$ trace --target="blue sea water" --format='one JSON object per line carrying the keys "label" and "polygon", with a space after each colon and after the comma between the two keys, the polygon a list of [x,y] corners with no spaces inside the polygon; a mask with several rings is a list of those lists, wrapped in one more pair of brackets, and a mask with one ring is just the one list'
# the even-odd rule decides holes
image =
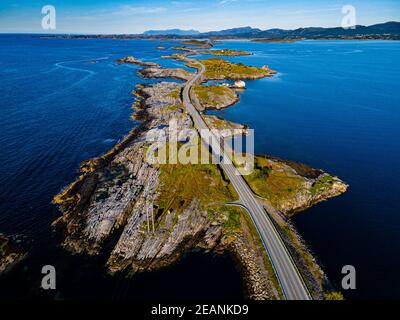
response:
{"label": "blue sea water", "polygon": [[400,280],[395,275],[400,266],[400,112],[400,42],[382,41],[303,41],[295,43],[261,43],[232,41],[219,44],[216,48],[231,48],[254,52],[254,56],[234,57],[229,60],[257,66],[268,65],[279,72],[274,78],[247,82],[248,87],[238,104],[226,110],[215,113],[233,121],[244,123],[255,129],[255,151],[305,163],[337,175],[350,185],[349,191],[344,195],[321,204],[295,217],[294,221],[301,234],[320,260],[332,280],[339,286],[342,278],[341,270],[344,265],[353,265],[357,272],[357,290],[345,292],[347,298],[400,298]]}
{"label": "blue sea water", "polygon": [[[348,298],[400,298],[400,283],[396,275],[400,265],[400,218],[399,214],[400,142],[400,85],[398,79],[400,72],[400,43],[384,41],[305,41],[294,43],[263,43],[228,41],[215,47],[247,50],[256,53],[251,56],[228,58],[234,61],[258,66],[267,65],[279,72],[274,78],[247,82],[247,88],[237,105],[216,113],[234,121],[244,123],[255,129],[256,151],[306,163],[337,175],[351,185],[345,195],[321,204],[295,217],[294,222],[306,241],[319,258],[333,282],[339,285],[343,265],[355,265],[357,272],[357,290],[345,293]],[[167,67],[182,65],[178,62],[161,59],[162,55],[171,54],[174,43],[154,41],[45,39],[7,35],[0,38],[0,232],[24,235],[32,244],[32,254],[0,287],[0,296],[10,294],[32,296],[42,296],[34,287],[40,276],[39,266],[52,263],[65,274],[60,281],[65,287],[59,295],[70,298],[90,296],[109,297],[108,293],[118,291],[118,296],[133,297],[146,293],[144,283],[149,284],[148,296],[155,290],[168,296],[174,286],[194,278],[193,297],[213,291],[216,297],[236,298],[242,294],[240,278],[228,258],[219,259],[200,256],[189,256],[181,265],[169,269],[161,275],[149,275],[132,282],[118,281],[106,277],[100,272],[102,263],[78,260],[51,245],[57,242],[49,226],[58,213],[50,202],[56,193],[76,178],[79,162],[106,152],[136,124],[130,118],[133,97],[129,94],[136,84],[145,81],[136,76],[137,66],[115,64],[115,60],[131,54],[143,60],[157,62]],[[191,297],[186,286],[178,286],[171,296]],[[158,51],[157,46],[166,46],[168,50]],[[173,287],[166,279],[175,279]],[[222,289],[229,284],[229,290]]]}
{"label": "blue sea water", "polygon": [[[104,154],[136,125],[131,117],[134,98],[131,93],[137,83],[151,83],[137,76],[138,66],[116,64],[117,59],[131,55],[143,60],[156,62],[165,67],[184,67],[181,63],[160,58],[175,52],[170,48],[177,43],[160,41],[41,39],[28,36],[0,35],[0,233],[21,235],[31,254],[8,275],[0,279],[0,298],[49,299],[97,299],[200,299],[205,296],[214,299],[242,299],[243,289],[240,275],[229,257],[217,257],[200,254],[191,254],[178,265],[156,273],[140,275],[129,281],[124,275],[116,277],[106,276],[104,257],[93,259],[82,257],[73,257],[57,246],[58,240],[51,228],[51,222],[61,214],[51,203],[53,196],[77,178],[79,165],[82,161]],[[45,292],[39,289],[42,265],[55,265],[57,272],[58,292]],[[166,50],[157,50],[158,46],[165,46]]]}

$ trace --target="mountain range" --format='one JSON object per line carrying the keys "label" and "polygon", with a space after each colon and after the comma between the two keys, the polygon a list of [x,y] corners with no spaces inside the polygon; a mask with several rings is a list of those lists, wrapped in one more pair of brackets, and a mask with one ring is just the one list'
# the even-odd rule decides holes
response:
{"label": "mountain range", "polygon": [[143,33],[144,36],[189,36],[199,38],[214,37],[251,38],[285,39],[310,38],[314,39],[319,38],[355,37],[376,36],[382,36],[380,37],[391,36],[400,37],[400,22],[391,21],[389,22],[368,26],[358,25],[353,28],[347,29],[340,27],[330,28],[314,27],[300,28],[291,30],[275,29],[262,30],[257,28],[248,27],[244,27],[201,33],[199,31],[191,30],[186,31],[178,29],[164,30],[153,30]]}
{"label": "mountain range", "polygon": [[200,33],[199,31],[193,30],[189,30],[173,29],[169,29],[167,30],[149,30],[143,33],[143,35],[159,35],[164,36],[169,35],[186,36],[190,36],[199,35]]}

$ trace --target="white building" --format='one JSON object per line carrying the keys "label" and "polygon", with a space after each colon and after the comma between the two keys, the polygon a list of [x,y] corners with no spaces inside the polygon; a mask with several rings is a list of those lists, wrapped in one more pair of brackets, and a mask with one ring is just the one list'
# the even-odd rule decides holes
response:
{"label": "white building", "polygon": [[246,88],[246,83],[244,81],[240,80],[238,82],[237,80],[234,84],[234,87],[239,88],[241,89]]}

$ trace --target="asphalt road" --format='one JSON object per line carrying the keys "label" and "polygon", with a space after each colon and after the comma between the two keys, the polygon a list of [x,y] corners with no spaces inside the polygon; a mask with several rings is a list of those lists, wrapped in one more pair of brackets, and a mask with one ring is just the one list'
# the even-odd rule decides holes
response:
{"label": "asphalt road", "polygon": [[[303,281],[295,264],[276,229],[269,215],[257,199],[245,181],[231,161],[222,161],[221,166],[227,176],[238,194],[240,204],[247,210],[255,225],[274,269],[284,295],[287,300],[311,300],[311,297]],[[205,67],[201,64],[201,70],[191,80],[186,83],[183,93],[183,101],[188,113],[191,115],[197,130],[205,130],[209,129],[204,120],[196,108],[192,105],[190,97],[190,89],[200,78],[205,73]],[[230,159],[230,155],[222,150],[221,144],[218,143],[218,137],[215,136],[210,145],[210,141],[205,141],[211,148],[214,154],[218,154],[221,159]],[[270,207],[267,209],[270,214],[274,208]]]}

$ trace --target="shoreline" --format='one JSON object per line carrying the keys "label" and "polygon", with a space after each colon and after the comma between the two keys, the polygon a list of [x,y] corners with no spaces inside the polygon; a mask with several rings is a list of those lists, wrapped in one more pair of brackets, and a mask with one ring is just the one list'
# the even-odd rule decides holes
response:
{"label": "shoreline", "polygon": [[[85,161],[81,164],[79,178],[54,197],[53,203],[57,205],[63,214],[52,223],[63,236],[62,246],[70,252],[97,255],[105,250],[112,249],[106,266],[112,274],[131,268],[133,272],[149,271],[173,264],[180,259],[184,252],[200,248],[206,252],[228,252],[234,255],[242,272],[243,282],[251,299],[281,299],[281,294],[266,253],[258,249],[257,237],[246,219],[246,213],[213,205],[208,199],[199,201],[196,197],[190,198],[189,207],[180,211],[176,208],[171,212],[165,208],[161,216],[157,216],[156,233],[151,234],[147,233],[143,214],[148,206],[147,200],[152,198],[154,209],[161,192],[159,188],[163,169],[150,167],[144,162],[143,153],[145,146],[141,140],[150,130],[158,130],[173,116],[178,116],[180,128],[191,128],[192,125],[182,106],[181,92],[183,87],[181,83],[167,82],[158,82],[154,84],[140,85],[132,93],[137,97],[133,105],[135,119],[141,121],[123,139],[102,156]],[[118,63],[132,63],[143,67],[139,72],[150,69],[155,69],[163,74],[162,78],[172,78],[183,69],[165,69],[156,64],[141,61],[131,57],[121,59]],[[202,50],[203,46],[187,49],[185,54],[179,54],[169,57],[188,63],[192,60],[187,57],[199,54],[194,50]],[[220,172],[212,183],[222,183],[228,198],[235,195],[229,193],[229,183],[223,176],[219,177]],[[243,66],[262,73],[254,79],[270,76],[270,70]],[[187,223],[187,219],[191,220],[195,219],[195,229]],[[315,298],[322,298],[321,290],[315,294]],[[234,101],[222,108],[226,108],[238,102]],[[244,69],[234,76],[240,78],[240,73],[249,69]],[[221,122],[227,125],[228,121],[221,118]],[[205,78],[201,82],[207,82],[210,78]],[[205,170],[204,176],[209,179],[208,174]],[[152,253],[154,247],[160,248]],[[151,74],[149,78],[158,78]],[[181,230],[177,234],[174,230]]]}

